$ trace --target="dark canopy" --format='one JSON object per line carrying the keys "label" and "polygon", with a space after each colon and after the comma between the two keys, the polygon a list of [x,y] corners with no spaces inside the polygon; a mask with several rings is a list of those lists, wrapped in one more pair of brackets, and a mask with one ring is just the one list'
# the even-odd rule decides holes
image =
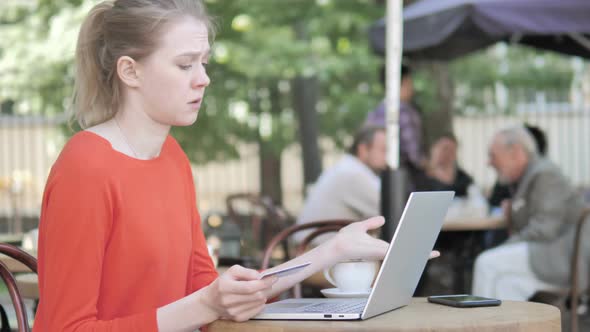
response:
{"label": "dark canopy", "polygon": [[[434,59],[447,60],[458,57],[500,41],[515,42],[543,49],[551,50],[566,54],[590,58],[590,0],[422,0],[404,8],[403,47],[404,55],[416,59]],[[371,45],[376,52],[383,55],[385,51],[385,20],[383,19],[374,24],[370,30]]]}

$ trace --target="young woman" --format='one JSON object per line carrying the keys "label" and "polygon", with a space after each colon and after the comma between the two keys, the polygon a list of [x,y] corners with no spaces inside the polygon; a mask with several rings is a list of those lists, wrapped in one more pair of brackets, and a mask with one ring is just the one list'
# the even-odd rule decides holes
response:
{"label": "young woman", "polygon": [[312,264],[296,274],[282,278],[258,280],[258,271],[235,266],[219,277],[208,255],[199,217],[189,161],[177,143],[169,134],[170,126],[188,126],[196,121],[206,88],[210,82],[205,70],[209,55],[210,20],[202,4],[195,0],[119,0],[100,3],[93,8],[82,25],[77,46],[74,115],[84,130],[73,136],[64,148],[50,173],[43,198],[38,255],[39,261],[40,301],[33,331],[192,331],[217,319],[248,320],[262,309],[267,299],[320,270],[346,259],[381,259],[389,244],[366,235],[366,231],[380,227],[384,221],[380,217],[353,224],[341,230],[334,238],[302,256],[280,266],[284,267],[308,261]]}

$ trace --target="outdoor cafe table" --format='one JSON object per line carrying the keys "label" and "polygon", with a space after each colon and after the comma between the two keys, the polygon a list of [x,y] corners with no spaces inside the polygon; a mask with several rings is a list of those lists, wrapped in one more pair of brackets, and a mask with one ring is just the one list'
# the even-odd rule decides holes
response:
{"label": "outdoor cafe table", "polygon": [[469,218],[451,219],[445,220],[441,230],[445,232],[452,231],[478,231],[495,230],[499,229],[506,228],[507,224],[506,219],[502,216],[488,216],[486,217],[477,217]]}
{"label": "outdoor cafe table", "polygon": [[3,243],[15,245],[19,245],[21,244],[24,237],[24,233],[13,233],[15,234],[9,233],[10,234],[2,233],[4,234],[0,234],[0,243]]}
{"label": "outdoor cafe table", "polygon": [[495,307],[467,308],[456,308],[435,304],[428,303],[425,298],[414,298],[410,305],[363,321],[264,321],[252,320],[242,323],[220,320],[209,325],[208,332],[215,332],[249,331],[256,332],[308,332],[319,331],[323,332],[342,331],[363,331],[378,332],[382,331],[425,332],[439,331],[490,332],[561,332],[560,310],[556,307],[538,303],[526,302],[504,301],[501,306]]}
{"label": "outdoor cafe table", "polygon": [[[447,220],[443,226],[443,231],[477,231],[493,229],[497,229],[505,227],[505,220],[501,217],[488,217],[486,218],[475,218],[471,220],[467,219]],[[37,275],[28,273],[17,276],[17,283],[24,297],[34,299],[38,299],[38,282]],[[30,270],[21,263],[5,255],[0,255],[0,260],[5,263],[12,272],[27,272]],[[323,275],[318,274],[305,281],[306,284],[319,285],[327,286],[327,281],[323,280]],[[218,267],[218,272],[221,274],[226,271],[228,267]],[[462,284],[462,280],[457,283]]]}
{"label": "outdoor cafe table", "polygon": [[466,281],[466,274],[469,274],[472,269],[474,260],[478,253],[483,249],[481,245],[483,235],[485,231],[498,230],[507,228],[507,221],[505,217],[499,216],[476,217],[445,220],[441,232],[443,236],[452,236],[455,240],[460,241],[460,245],[451,248],[443,249],[443,256],[448,249],[458,255],[457,259],[453,260],[454,277],[453,278],[453,292],[458,294],[468,292],[470,287]]}
{"label": "outdoor cafe table", "polygon": [[[506,219],[501,216],[489,216],[485,217],[479,217],[455,219],[449,219],[445,221],[442,227],[442,232],[476,232],[501,229],[506,227]],[[305,285],[320,288],[332,287],[322,274],[324,273],[320,272],[311,276],[302,283]],[[454,289],[458,292],[463,288],[464,282],[462,275],[458,274],[456,280],[454,281],[455,285]],[[462,261],[457,261],[457,269],[462,270],[467,269],[467,265]],[[474,254],[470,251],[474,248],[470,247],[466,249],[470,252],[464,253],[467,256]]]}

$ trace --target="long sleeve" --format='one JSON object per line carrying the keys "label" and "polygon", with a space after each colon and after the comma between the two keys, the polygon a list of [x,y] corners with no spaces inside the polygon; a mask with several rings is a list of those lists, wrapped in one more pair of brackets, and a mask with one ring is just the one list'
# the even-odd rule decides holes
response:
{"label": "long sleeve", "polygon": [[[191,255],[191,265],[189,279],[189,288],[188,293],[194,292],[208,285],[218,277],[218,274],[209,255],[203,231],[201,225],[201,219],[194,203],[193,205],[192,219],[193,221],[193,249]],[[194,185],[192,185],[190,189],[192,193],[191,197],[195,197]],[[192,173],[191,175],[191,185],[192,183]],[[196,201],[194,198],[192,202]]]}
{"label": "long sleeve", "polygon": [[564,227],[567,220],[567,210],[571,207],[567,204],[570,197],[569,186],[559,174],[546,173],[538,175],[536,180],[531,186],[531,196],[529,200],[530,207],[528,209],[533,212],[528,221],[528,224],[517,233],[518,238],[528,241],[552,241],[561,234],[561,231]]}
{"label": "long sleeve", "polygon": [[35,325],[35,331],[77,331],[141,332],[157,331],[156,308],[130,315],[109,320],[99,320],[97,304],[102,285],[104,255],[112,226],[114,203],[107,184],[98,172],[87,169],[70,167],[67,171],[56,175],[48,185],[45,193],[40,234],[39,255],[40,304]]}
{"label": "long sleeve", "polygon": [[417,112],[410,104],[400,103],[399,121],[400,157],[400,162],[408,162],[418,169],[422,169],[421,163],[424,156],[422,150],[422,134],[421,121]]}
{"label": "long sleeve", "polygon": [[217,272],[208,251],[206,240],[202,228],[200,215],[197,209],[197,203],[194,179],[188,158],[184,155],[181,162],[184,166],[184,171],[186,175],[186,186],[188,194],[191,213],[192,231],[192,245],[187,288],[187,294],[197,291],[213,282],[218,276]]}

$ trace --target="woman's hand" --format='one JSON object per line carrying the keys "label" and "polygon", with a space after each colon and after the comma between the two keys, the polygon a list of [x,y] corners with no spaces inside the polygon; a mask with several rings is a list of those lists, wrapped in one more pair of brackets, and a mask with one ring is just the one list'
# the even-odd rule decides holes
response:
{"label": "woman's hand", "polygon": [[[333,247],[333,251],[337,256],[338,261],[353,260],[357,259],[370,260],[382,260],[386,255],[389,245],[387,242],[370,236],[367,232],[371,230],[377,229],[383,225],[385,221],[384,217],[378,216],[363,221],[353,223],[341,229],[334,238],[331,239]],[[430,258],[434,258],[440,255],[439,251],[434,251],[430,254]]]}
{"label": "woman's hand", "polygon": [[379,260],[384,258],[390,245],[386,242],[371,236],[366,233],[371,230],[377,229],[383,225],[385,221],[383,217],[374,217],[364,221],[352,223],[340,230],[331,240],[334,247],[334,252],[338,257],[338,261],[357,259],[375,260]]}
{"label": "woman's hand", "polygon": [[237,265],[234,265],[212,283],[204,289],[202,300],[206,306],[216,313],[217,317],[240,322],[246,321],[257,314],[263,309],[267,299],[265,293],[271,289],[273,284],[277,281],[277,277],[270,277],[263,280],[259,280],[260,272]]}

